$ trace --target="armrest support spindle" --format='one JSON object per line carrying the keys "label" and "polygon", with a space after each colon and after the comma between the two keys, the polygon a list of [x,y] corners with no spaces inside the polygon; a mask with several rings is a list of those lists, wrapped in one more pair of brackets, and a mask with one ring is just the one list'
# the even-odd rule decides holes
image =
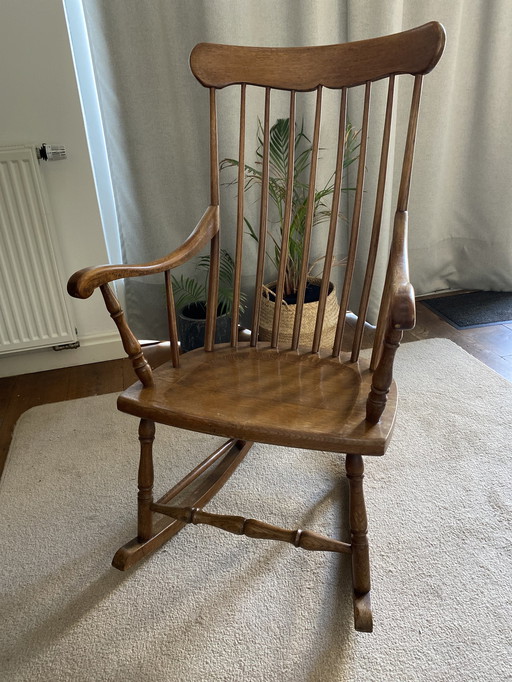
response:
{"label": "armrest support spindle", "polygon": [[131,361],[134,370],[141,382],[145,387],[149,387],[153,385],[153,381],[152,370],[143,354],[140,344],[127,324],[124,313],[117,299],[108,284],[103,284],[100,288],[108,311],[115,323],[120,334],[124,349]]}

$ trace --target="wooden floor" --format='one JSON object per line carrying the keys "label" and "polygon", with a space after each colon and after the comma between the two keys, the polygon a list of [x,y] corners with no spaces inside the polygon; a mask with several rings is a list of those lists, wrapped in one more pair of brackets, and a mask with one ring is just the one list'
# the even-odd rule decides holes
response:
{"label": "wooden floor", "polygon": [[[135,381],[129,360],[121,359],[112,361],[5,378],[0,378],[0,475],[3,469],[9,448],[14,427],[21,414],[31,407],[42,404],[120,391]],[[410,341],[436,337],[449,339],[512,382],[512,325],[503,324],[459,331],[442,320],[433,312],[419,303],[417,313],[417,324],[414,330],[406,334],[404,341]],[[155,367],[167,359],[170,350],[160,345],[145,348],[146,358]]]}

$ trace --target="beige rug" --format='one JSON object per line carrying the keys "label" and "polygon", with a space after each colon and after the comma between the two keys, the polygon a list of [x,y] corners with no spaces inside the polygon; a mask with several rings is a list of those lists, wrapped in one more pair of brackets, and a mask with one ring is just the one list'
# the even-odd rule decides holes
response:
{"label": "beige rug", "polygon": [[[113,395],[33,408],[18,423],[0,492],[1,545],[0,680],[10,681],[206,682],[459,681],[512,680],[511,609],[511,495],[512,385],[448,341],[432,340],[402,346],[396,372],[401,390],[399,417],[392,445],[384,459],[367,459],[367,491],[373,571],[374,634],[353,632],[347,556],[299,551],[289,545],[244,539],[206,527],[188,527],[156,555],[125,574],[109,567],[114,550],[134,534],[137,445],[137,420],[117,413]],[[342,458],[330,454],[257,446],[209,507],[213,510],[258,517],[289,527],[302,525],[328,533],[343,533],[339,520]],[[194,451],[210,451],[218,439],[162,428],[157,433],[157,473],[173,482],[201,456],[188,457]],[[172,445],[177,457],[166,457]]]}

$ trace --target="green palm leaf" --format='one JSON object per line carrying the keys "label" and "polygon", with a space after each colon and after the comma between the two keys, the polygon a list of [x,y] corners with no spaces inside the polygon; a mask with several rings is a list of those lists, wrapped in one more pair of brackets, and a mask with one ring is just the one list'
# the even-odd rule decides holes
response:
{"label": "green palm leaf", "polygon": [[184,277],[182,274],[178,280],[173,274],[172,279],[173,293],[174,295],[176,308],[180,309],[189,305],[202,302],[206,300],[207,294],[205,285],[190,277]]}
{"label": "green palm leaf", "polygon": [[[192,304],[206,302],[208,294],[207,282],[210,265],[210,254],[201,256],[198,260],[197,270],[203,274],[203,283],[192,277],[186,277],[182,275],[178,278],[172,275],[172,283],[176,308],[180,309]],[[222,249],[220,254],[219,271],[219,285],[218,304],[220,308],[220,314],[231,314],[234,296],[233,287],[235,264],[228,250]],[[241,291],[239,309],[241,314],[245,310],[246,300],[245,294]]]}

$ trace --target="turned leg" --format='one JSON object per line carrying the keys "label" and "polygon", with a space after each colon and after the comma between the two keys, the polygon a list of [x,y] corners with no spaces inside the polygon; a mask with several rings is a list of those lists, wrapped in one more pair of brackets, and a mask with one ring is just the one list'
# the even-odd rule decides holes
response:
{"label": "turned leg", "polygon": [[150,508],[153,501],[153,482],[154,478],[153,467],[152,447],[155,434],[155,425],[153,421],[141,419],[139,427],[140,455],[140,460],[138,474],[138,537],[139,541],[144,541],[148,540],[152,537],[153,533],[152,521],[153,513]]}
{"label": "turned leg", "polygon": [[354,596],[354,616],[356,629],[368,632],[372,630],[372,617],[369,597],[370,589],[370,575],[369,548],[367,536],[367,517],[365,505],[363,488],[364,468],[362,455],[347,454],[346,459],[346,471],[349,482],[349,520],[351,537],[352,557],[352,573]]}

